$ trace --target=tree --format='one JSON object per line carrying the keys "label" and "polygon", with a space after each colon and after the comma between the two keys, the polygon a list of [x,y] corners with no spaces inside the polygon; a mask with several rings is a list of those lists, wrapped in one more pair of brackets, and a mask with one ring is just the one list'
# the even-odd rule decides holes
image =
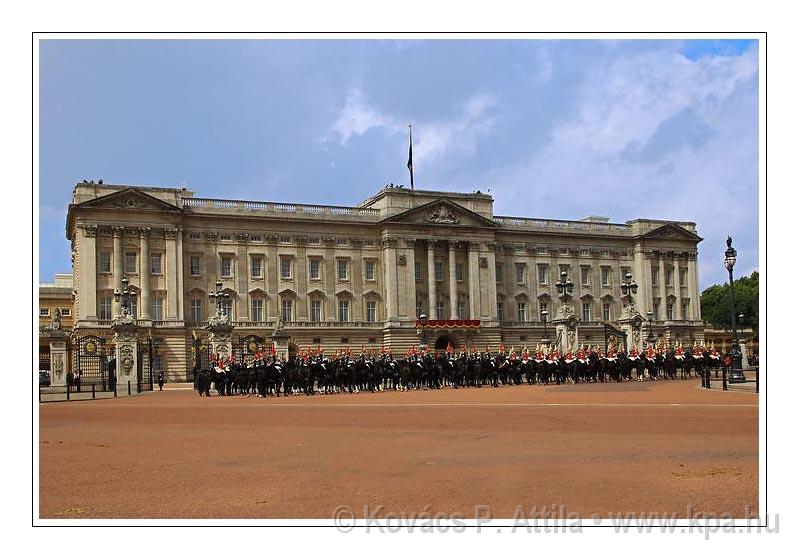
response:
{"label": "tree", "polygon": [[[746,328],[752,328],[754,332],[758,334],[759,310],[759,271],[755,271],[749,276],[744,276],[734,280],[734,289],[736,301],[736,314],[744,314],[743,322],[736,325]],[[709,287],[701,293],[701,309],[703,320],[717,328],[730,329],[730,289],[728,284],[721,285],[717,284]]]}

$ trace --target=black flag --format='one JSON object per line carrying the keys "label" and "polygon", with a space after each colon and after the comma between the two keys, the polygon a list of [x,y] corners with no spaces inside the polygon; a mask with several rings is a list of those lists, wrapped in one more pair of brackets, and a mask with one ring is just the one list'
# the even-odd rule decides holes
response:
{"label": "black flag", "polygon": [[414,187],[413,163],[412,152],[412,142],[411,129],[411,125],[409,125],[409,155],[407,165],[408,169],[410,173],[410,178],[411,188],[413,191]]}

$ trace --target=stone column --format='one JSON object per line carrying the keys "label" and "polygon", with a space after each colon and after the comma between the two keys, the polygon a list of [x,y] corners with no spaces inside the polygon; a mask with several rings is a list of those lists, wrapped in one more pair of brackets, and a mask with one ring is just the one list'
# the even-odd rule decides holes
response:
{"label": "stone column", "polygon": [[137,370],[138,338],[136,325],[128,315],[127,319],[119,316],[112,324],[112,330],[114,334],[116,365],[116,381],[119,394],[127,394],[128,383],[130,382],[131,392],[135,392],[137,387]]}
{"label": "stone column", "polygon": [[140,295],[138,307],[138,318],[146,320],[150,320],[150,302],[151,298],[150,277],[150,269],[148,264],[149,252],[149,242],[150,228],[139,228],[140,246]]}
{"label": "stone column", "polygon": [[181,321],[185,319],[184,310],[184,291],[183,260],[184,262],[182,241],[183,237],[183,230],[182,226],[177,226],[176,253],[177,268],[176,273],[177,289],[178,299],[178,317]]}
{"label": "stone column", "polygon": [[178,298],[177,261],[176,257],[177,247],[176,241],[177,233],[176,228],[164,228],[164,232],[166,241],[166,271],[165,275],[167,290],[167,311],[165,315],[165,319],[170,320],[178,320]]}
{"label": "stone column", "polygon": [[386,321],[398,321],[397,279],[397,260],[396,251],[397,239],[385,239],[382,241],[383,249],[384,271],[386,302]]}
{"label": "stone column", "polygon": [[435,240],[427,240],[428,272],[428,290],[429,308],[428,319],[436,319],[436,291],[435,268]]}
{"label": "stone column", "polygon": [[[248,238],[247,234],[241,233],[236,233],[235,237],[237,241],[236,250],[236,264],[234,278],[234,284],[237,294],[237,299],[235,312],[237,316],[236,320],[241,321],[250,321],[249,299],[248,281],[250,276],[250,262],[247,248]],[[298,256],[298,260],[295,272],[296,281],[300,281],[299,271],[301,260]],[[298,294],[302,293],[298,288]]]}
{"label": "stone column", "polygon": [[699,302],[698,281],[696,259],[696,254],[690,254],[687,259],[687,275],[688,293],[690,300],[688,320],[701,320]]}
{"label": "stone column", "polygon": [[[497,321],[497,293],[496,270],[496,245],[490,242],[487,246],[487,266],[488,270],[487,297],[489,301],[489,309],[487,319],[493,321]],[[534,285],[538,282],[538,278],[534,276],[535,280]],[[538,308],[535,311],[538,317]]]}
{"label": "stone column", "polygon": [[[112,282],[114,290],[121,289],[121,283],[123,276],[123,262],[124,258],[123,254],[122,245],[123,227],[113,227],[113,267]],[[112,298],[112,317],[117,317],[121,312],[121,304]]]}
{"label": "stone column", "polygon": [[97,320],[97,277],[96,254],[96,241],[97,225],[83,225],[83,233],[78,245],[79,271],[79,286],[80,292],[79,297],[81,315],[79,319]]}
{"label": "stone column", "polygon": [[405,312],[401,311],[401,316],[404,315],[409,320],[416,319],[416,300],[417,296],[416,292],[415,269],[415,251],[416,239],[410,238],[405,240],[406,244],[406,252],[405,250],[406,263],[405,268],[406,272],[405,293],[401,295],[401,301],[404,301],[406,306]]}
{"label": "stone column", "polygon": [[469,319],[480,319],[480,293],[479,270],[479,262],[478,257],[479,243],[475,242],[469,242],[468,255],[469,283]]}
{"label": "stone column", "polygon": [[659,321],[666,321],[666,298],[667,294],[665,272],[665,260],[664,255],[662,252],[658,257],[659,291],[659,299],[660,297],[658,313]]}
{"label": "stone column", "polygon": [[677,320],[684,320],[681,314],[682,300],[682,289],[680,283],[680,266],[677,253],[675,253],[673,261],[673,270],[672,275],[673,291],[675,298],[673,312],[673,317]]}
{"label": "stone column", "polygon": [[450,310],[449,319],[457,319],[458,315],[457,311],[458,297],[457,282],[455,270],[456,266],[456,256],[455,252],[457,243],[456,241],[450,241],[447,243],[448,247],[448,262],[449,284],[449,300]]}
{"label": "stone column", "polygon": [[[631,270],[632,278],[638,285],[638,290],[635,296],[635,302],[637,308],[646,312],[649,307],[646,303],[650,294],[648,289],[649,279],[646,270],[645,260],[643,248],[638,243],[634,250],[633,266]],[[620,278],[620,282],[624,281],[624,278]]]}

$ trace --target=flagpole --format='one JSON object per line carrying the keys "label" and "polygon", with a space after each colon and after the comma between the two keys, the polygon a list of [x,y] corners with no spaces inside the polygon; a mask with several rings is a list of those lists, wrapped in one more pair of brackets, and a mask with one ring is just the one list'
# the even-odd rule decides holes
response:
{"label": "flagpole", "polygon": [[412,146],[412,126],[413,125],[409,124],[409,157],[407,165],[410,174],[410,178],[411,190],[414,190],[414,180],[413,169]]}

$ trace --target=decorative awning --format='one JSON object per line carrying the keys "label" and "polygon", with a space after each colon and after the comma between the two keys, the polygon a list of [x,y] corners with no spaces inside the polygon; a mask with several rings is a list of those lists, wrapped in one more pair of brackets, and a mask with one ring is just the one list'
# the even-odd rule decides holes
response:
{"label": "decorative awning", "polygon": [[428,320],[424,321],[416,320],[416,328],[445,328],[449,329],[464,328],[480,328],[480,320],[468,319],[453,319],[451,320]]}

